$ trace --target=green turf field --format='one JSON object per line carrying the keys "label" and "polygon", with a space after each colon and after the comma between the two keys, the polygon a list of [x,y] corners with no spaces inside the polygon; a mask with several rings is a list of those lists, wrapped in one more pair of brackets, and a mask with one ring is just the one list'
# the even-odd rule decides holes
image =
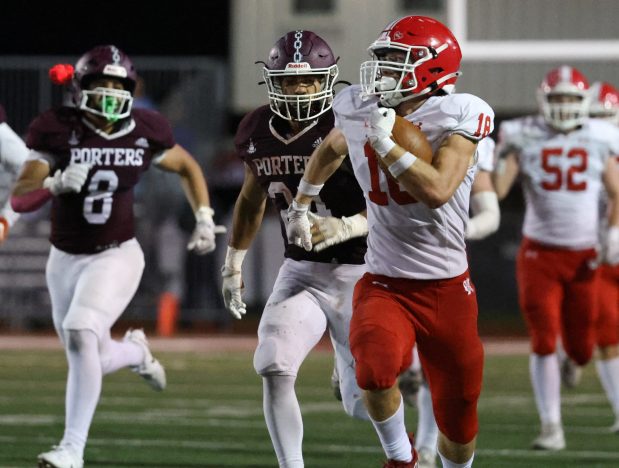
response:
{"label": "green turf field", "polygon": [[[261,401],[261,382],[252,369],[251,352],[221,354],[157,353],[168,370],[169,389],[159,394],[151,391],[136,375],[124,370],[106,378],[101,401],[91,431],[85,457],[87,467],[275,467],[276,463],[262,416]],[[564,393],[564,417],[568,449],[556,454],[530,451],[527,447],[539,428],[528,380],[528,357],[521,356],[487,356],[484,389],[480,403],[480,430],[475,467],[619,467],[619,436],[606,432],[613,418],[592,366],[587,367],[581,387]],[[62,435],[65,368],[64,355],[59,351],[3,351],[0,368],[0,468],[35,466],[36,455],[58,441]],[[298,381],[298,394],[304,415],[305,427],[304,453],[307,467],[380,467],[383,456],[370,424],[349,419],[332,396],[329,384],[332,360],[328,352],[315,352],[305,363]],[[416,412],[407,408],[410,430],[415,428]]]}

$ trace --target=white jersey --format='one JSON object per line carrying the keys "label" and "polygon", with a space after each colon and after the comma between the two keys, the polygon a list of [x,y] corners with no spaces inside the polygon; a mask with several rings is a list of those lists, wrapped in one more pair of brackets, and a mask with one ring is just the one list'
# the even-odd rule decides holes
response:
{"label": "white jersey", "polygon": [[7,123],[3,122],[0,125],[0,215],[6,219],[11,226],[19,216],[11,209],[9,199],[10,189],[18,175],[22,165],[25,161],[28,155],[28,150],[25,144],[22,140],[10,127]]}
{"label": "white jersey", "polygon": [[495,148],[495,144],[494,140],[490,137],[486,137],[478,143],[477,150],[477,166],[478,170],[488,172],[493,172],[495,164],[494,152]]}
{"label": "white jersey", "polygon": [[[451,278],[462,274],[468,268],[465,248],[464,231],[468,219],[469,195],[477,164],[471,164],[464,180],[447,203],[434,210],[417,201],[396,183],[388,179],[378,167],[376,156],[367,143],[367,127],[371,111],[377,107],[378,99],[373,97],[366,100],[360,99],[360,86],[349,86],[336,95],[333,107],[337,127],[341,129],[345,137],[356,177],[365,195],[368,209],[368,250],[365,257],[369,272],[393,277],[419,279],[436,279]],[[479,140],[492,131],[494,112],[483,100],[469,94],[454,94],[428,98],[421,107],[405,118],[422,128],[434,151],[438,149],[443,139],[455,133],[474,140]]]}
{"label": "white jersey", "polygon": [[518,159],[526,205],[523,235],[541,243],[572,249],[584,249],[594,247],[597,243],[599,215],[598,206],[603,185],[602,178],[608,158],[619,154],[619,130],[612,124],[596,119],[588,119],[580,128],[567,133],[557,132],[546,124],[542,116],[531,116],[503,122],[500,129],[499,139],[500,153],[515,151]]}

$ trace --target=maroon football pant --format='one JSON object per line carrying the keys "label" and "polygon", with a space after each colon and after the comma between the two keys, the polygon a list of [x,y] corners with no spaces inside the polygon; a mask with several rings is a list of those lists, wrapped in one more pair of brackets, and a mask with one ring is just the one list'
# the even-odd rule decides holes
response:
{"label": "maroon football pant", "polygon": [[567,355],[579,365],[584,365],[591,359],[595,342],[595,328],[597,316],[597,287],[599,276],[596,270],[591,268],[590,263],[596,258],[596,251],[592,249],[578,251],[546,246],[525,238],[521,244],[516,263],[516,270],[520,305],[531,338],[532,352],[544,356],[556,351],[557,337],[561,336],[563,345]]}
{"label": "maroon football pant", "polygon": [[600,268],[600,276],[597,295],[599,303],[599,313],[596,325],[596,335],[597,345],[603,347],[611,346],[619,344],[619,266],[602,265]]}
{"label": "maroon football pant", "polygon": [[398,375],[410,366],[413,346],[417,342],[420,360],[431,391],[435,417],[440,430],[449,440],[463,444],[470,442],[478,431],[477,402],[481,389],[483,365],[483,349],[477,330],[477,299],[468,271],[457,277],[444,280],[422,280],[400,279],[366,273],[356,285],[353,300],[353,313],[350,330],[350,345],[356,364],[357,385],[366,390],[388,389],[395,385]]}

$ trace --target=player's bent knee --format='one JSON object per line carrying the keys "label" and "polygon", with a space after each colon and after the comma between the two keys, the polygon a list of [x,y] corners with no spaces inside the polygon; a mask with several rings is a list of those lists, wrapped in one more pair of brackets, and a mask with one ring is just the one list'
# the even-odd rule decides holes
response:
{"label": "player's bent knee", "polygon": [[460,399],[440,400],[434,408],[435,416],[437,424],[441,432],[451,441],[460,444],[466,444],[472,441],[477,434],[478,430],[477,402],[478,396],[472,395],[469,397]]}
{"label": "player's bent knee", "polygon": [[63,330],[66,338],[66,345],[68,350],[75,352],[80,352],[90,347],[96,346],[97,342],[97,336],[93,331],[89,330]]}
{"label": "player's bent knee", "polygon": [[261,376],[272,375],[296,375],[298,370],[293,362],[289,353],[290,349],[288,348],[284,351],[281,343],[276,339],[271,337],[261,341],[258,345],[254,354],[253,362],[255,371]]}
{"label": "player's bent knee", "polygon": [[358,386],[364,390],[380,390],[390,388],[394,386],[400,369],[399,362],[399,358],[395,353],[383,352],[381,353],[362,353],[356,362],[356,377]]}

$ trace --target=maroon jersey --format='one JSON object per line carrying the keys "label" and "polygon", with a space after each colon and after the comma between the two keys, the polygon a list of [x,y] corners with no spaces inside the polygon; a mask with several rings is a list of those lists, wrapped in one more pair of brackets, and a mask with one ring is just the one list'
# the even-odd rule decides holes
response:
{"label": "maroon jersey", "polygon": [[[289,123],[273,115],[268,106],[263,106],[246,115],[240,123],[235,138],[235,145],[238,154],[249,167],[263,189],[267,193],[281,217],[282,234],[285,245],[285,256],[292,259],[328,263],[363,264],[367,244],[365,237],[355,238],[326,249],[318,253],[312,251],[308,252],[297,246],[288,243],[285,223],[288,206],[296,194],[296,190],[305,170],[305,166],[313,151],[333,128],[334,120],[332,112],[327,112],[297,135],[291,135]],[[322,216],[350,216],[366,209],[365,199],[354,175],[349,158],[346,158],[341,166],[325,184],[319,195],[312,204],[311,210]]]}
{"label": "maroon jersey", "polygon": [[80,193],[62,194],[53,198],[51,242],[58,249],[75,254],[86,254],[95,253],[117,245],[134,237],[133,190],[141,175],[149,166],[152,159],[173,146],[175,142],[169,122],[158,112],[141,109],[133,109],[131,118],[118,123],[118,130],[111,134],[104,134],[85,121],[80,111],[74,108],[64,107],[42,113],[31,124],[27,134],[26,143],[29,148],[44,154],[50,164],[50,175],[72,163],[87,163],[92,165],[87,180]]}

